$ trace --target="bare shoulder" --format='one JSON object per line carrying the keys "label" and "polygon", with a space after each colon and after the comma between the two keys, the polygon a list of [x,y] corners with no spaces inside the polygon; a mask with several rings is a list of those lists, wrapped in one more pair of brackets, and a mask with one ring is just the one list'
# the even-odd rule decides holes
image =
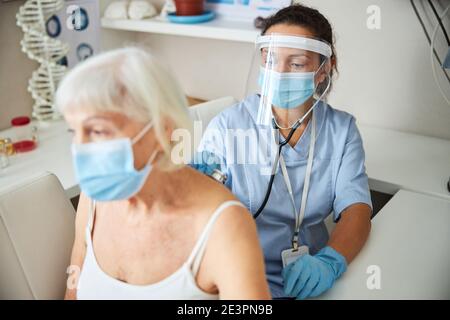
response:
{"label": "bare shoulder", "polygon": [[[233,229],[235,228],[243,231],[243,229],[252,228],[255,226],[253,219],[250,213],[244,205],[238,203],[239,201],[236,196],[233,195],[230,190],[220,183],[211,178],[192,169],[192,183],[194,196],[202,209],[199,211],[204,215],[203,219],[208,219],[224,204],[227,206],[221,210],[220,216],[217,220],[214,228],[220,232],[221,229]],[[235,203],[230,203],[232,201]]]}
{"label": "bare shoulder", "polygon": [[212,205],[213,207],[217,204],[230,200],[238,200],[231,192],[231,191],[222,184],[212,178],[189,167],[187,170],[187,177],[188,183],[192,192],[190,195],[193,199],[200,200],[206,206]]}
{"label": "bare shoulder", "polygon": [[208,176],[190,167],[186,167],[187,177],[189,181],[190,189],[194,191],[194,193],[200,196],[205,200],[205,198],[211,199],[212,201],[229,200],[236,200],[236,198],[229,189],[219,182]]}
{"label": "bare shoulder", "polygon": [[254,220],[251,214],[246,207],[241,204],[235,203],[224,202],[220,205],[227,205],[222,210],[218,219],[216,223],[216,229],[219,234],[222,234],[223,231],[225,235],[230,235],[226,238],[235,238],[233,237],[242,238],[247,236],[249,231],[256,234],[256,225]]}
{"label": "bare shoulder", "polygon": [[250,212],[241,204],[237,200],[228,189],[211,179],[207,177],[205,178],[210,180],[198,189],[205,197],[202,211],[207,213],[201,218],[203,225],[214,215],[218,216],[212,225],[210,234],[199,273],[199,279],[210,288],[216,288],[221,299],[267,299],[271,297],[265,277],[264,259],[257,232],[256,224]]}
{"label": "bare shoulder", "polygon": [[270,294],[265,276],[264,259],[257,232],[256,224],[251,214],[244,205],[240,204],[235,196],[224,186],[210,178],[197,172],[191,172],[188,180],[193,181],[191,195],[195,200],[197,207],[201,213],[197,218],[200,233],[215,214],[217,218],[211,226],[211,231],[198,275],[198,282],[208,289],[215,288],[219,293],[221,299],[270,299]]}

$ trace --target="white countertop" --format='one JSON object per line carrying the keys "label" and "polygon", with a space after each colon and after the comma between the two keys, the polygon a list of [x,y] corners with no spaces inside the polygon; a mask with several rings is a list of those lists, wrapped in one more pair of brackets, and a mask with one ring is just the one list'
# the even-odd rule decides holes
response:
{"label": "white countertop", "polygon": [[408,190],[450,199],[450,193],[447,188],[447,183],[450,176],[450,141],[436,138],[367,126],[359,126],[366,154],[366,167],[371,190],[392,194],[401,189]]}
{"label": "white countertop", "polygon": [[[450,299],[450,201],[441,198],[400,190],[372,220],[372,230],[368,241],[360,253],[348,267],[348,269],[329,292],[325,293],[320,299]],[[371,274],[367,274],[367,268],[372,265],[378,266],[381,274],[381,289],[368,290],[366,283]]]}
{"label": "white countertop", "polygon": [[[65,190],[69,198],[71,198],[79,194],[79,188],[74,175],[70,148],[71,142],[71,135],[68,131],[68,128],[64,121],[60,120],[47,124],[38,124],[39,145],[35,150],[25,153],[17,154],[9,157],[10,164],[7,168],[0,169],[0,190],[28,178],[38,175],[43,172],[47,171],[53,173],[57,176]],[[9,137],[13,136],[11,129],[0,131],[0,137]]]}

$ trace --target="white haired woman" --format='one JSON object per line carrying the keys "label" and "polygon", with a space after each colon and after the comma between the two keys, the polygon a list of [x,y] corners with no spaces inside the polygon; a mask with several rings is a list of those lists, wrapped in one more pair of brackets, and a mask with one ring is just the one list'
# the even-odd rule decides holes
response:
{"label": "white haired woman", "polygon": [[170,157],[175,144],[169,139],[175,129],[189,129],[191,125],[184,96],[174,78],[143,49],[125,48],[98,55],[79,65],[65,77],[57,92],[57,104],[74,133],[72,149],[76,174],[82,191],[76,216],[76,233],[71,260],[72,270],[81,270],[74,286],[67,286],[66,299],[264,299],[270,296],[264,273],[263,257],[258,241],[255,224],[251,216],[227,189],[211,179],[182,164],[175,164]]}

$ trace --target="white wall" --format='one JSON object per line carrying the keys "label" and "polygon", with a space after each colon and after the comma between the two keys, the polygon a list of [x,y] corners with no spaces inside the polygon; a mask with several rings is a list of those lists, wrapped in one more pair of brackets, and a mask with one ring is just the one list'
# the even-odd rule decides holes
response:
{"label": "white wall", "polygon": [[[136,44],[137,33],[133,32],[121,31],[106,29],[101,29],[101,47],[103,51],[120,47],[128,45]],[[103,13],[106,8],[111,2],[115,2],[117,0],[100,0],[100,15],[103,16]],[[160,0],[153,0],[158,1]]]}
{"label": "white wall", "polygon": [[31,76],[32,71],[38,67],[38,64],[28,59],[25,54],[21,52],[20,44],[23,34],[20,28],[16,26],[15,16],[20,6],[25,1],[15,1],[6,3],[0,2],[0,130],[10,126],[10,121],[13,117],[21,115],[31,115],[31,110],[33,102],[31,97],[26,89],[28,85],[28,80]]}
{"label": "white wall", "polygon": [[[316,6],[331,20],[336,32],[340,74],[330,98],[331,103],[354,114],[362,123],[450,139],[450,107],[440,95],[432,77],[429,47],[425,36],[408,0],[346,0],[336,1],[311,0],[303,2]],[[373,3],[381,8],[381,29],[373,31],[366,28],[366,8]],[[450,96],[450,83],[441,82],[447,90],[447,96]],[[449,5],[450,1],[444,1]]]}
{"label": "white wall", "polygon": [[[430,66],[429,47],[424,34],[416,18],[408,0],[308,0],[302,2],[317,8],[329,18],[335,29],[340,73],[329,99],[330,103],[336,107],[353,113],[361,123],[438,137],[450,139],[450,108],[439,94],[432,78]],[[244,91],[248,68],[253,46],[249,44],[172,36],[167,36],[138,33],[137,39],[151,46],[156,54],[168,63],[177,74],[187,94],[201,98],[210,99],[226,95],[231,95],[241,99]],[[381,10],[381,29],[373,31],[366,28],[367,15],[366,10],[369,5],[378,5]],[[441,74],[441,82],[450,97],[450,85],[445,83]]]}

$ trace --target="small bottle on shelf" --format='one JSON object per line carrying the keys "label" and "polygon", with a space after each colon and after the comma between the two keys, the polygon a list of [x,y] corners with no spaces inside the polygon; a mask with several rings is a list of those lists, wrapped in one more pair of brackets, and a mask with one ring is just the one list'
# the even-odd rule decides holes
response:
{"label": "small bottle on shelf", "polygon": [[31,121],[29,117],[25,116],[20,117],[12,118],[11,123],[14,130],[14,143],[13,143],[15,151],[18,153],[31,151],[35,149],[37,144],[36,131],[35,133],[32,124],[31,126]]}

